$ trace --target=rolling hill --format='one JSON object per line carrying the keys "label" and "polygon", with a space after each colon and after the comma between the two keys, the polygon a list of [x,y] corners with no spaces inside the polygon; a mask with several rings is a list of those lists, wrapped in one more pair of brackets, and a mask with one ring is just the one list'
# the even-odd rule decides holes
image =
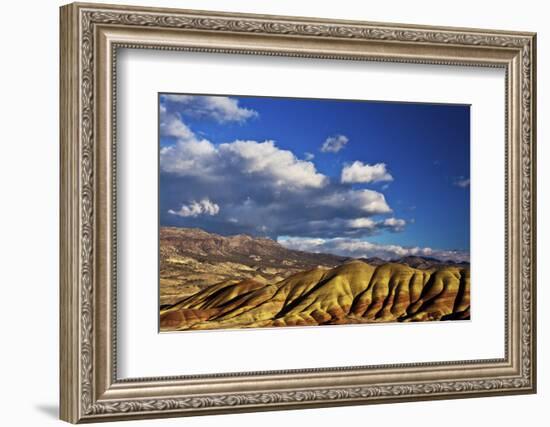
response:
{"label": "rolling hill", "polygon": [[345,261],[334,267],[320,266],[293,274],[278,281],[270,283],[252,278],[236,281],[223,281],[206,287],[174,304],[162,306],[160,316],[161,331],[294,326],[387,322],[470,319],[470,271],[468,265],[454,265],[440,264],[424,268],[414,268],[403,263],[388,262],[375,266],[359,260]]}

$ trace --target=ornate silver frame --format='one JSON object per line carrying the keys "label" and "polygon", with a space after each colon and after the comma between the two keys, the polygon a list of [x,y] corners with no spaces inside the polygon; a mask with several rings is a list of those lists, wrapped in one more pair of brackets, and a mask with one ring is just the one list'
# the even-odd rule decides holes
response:
{"label": "ornate silver frame", "polygon": [[[73,4],[61,7],[61,34],[60,133],[61,137],[60,350],[61,418],[72,423],[206,414],[482,396],[536,392],[535,282],[536,278],[535,87],[535,33],[432,27],[347,21],[89,4]],[[499,67],[506,69],[506,204],[506,339],[504,359],[247,373],[167,378],[116,379],[116,216],[115,153],[116,51],[121,47],[343,59]]]}

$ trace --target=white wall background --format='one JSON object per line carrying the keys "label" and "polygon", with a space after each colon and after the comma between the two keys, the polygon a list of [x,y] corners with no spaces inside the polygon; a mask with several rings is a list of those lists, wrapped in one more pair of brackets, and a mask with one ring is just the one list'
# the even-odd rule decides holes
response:
{"label": "white wall background", "polygon": [[[0,201],[0,305],[2,348],[0,352],[0,417],[3,425],[47,426],[62,424],[57,419],[58,385],[58,80],[58,6],[63,4],[56,0],[28,1],[4,3],[0,28],[2,44],[2,65],[0,69]],[[545,301],[550,301],[550,292],[546,286],[550,270],[544,258],[550,253],[550,242],[542,237],[550,235],[550,195],[546,189],[550,180],[550,169],[544,167],[550,160],[550,150],[545,143],[550,128],[542,118],[550,116],[550,100],[546,76],[550,74],[550,32],[544,3],[533,0],[484,2],[469,0],[458,2],[412,1],[359,2],[351,0],[324,3],[302,0],[255,1],[251,0],[172,0],[150,1],[132,0],[133,4],[188,8],[364,20],[534,31],[538,32],[538,112],[539,122],[538,137],[539,171],[538,175],[539,301],[538,340],[539,362],[539,395],[485,398],[369,406],[215,416],[195,418],[129,422],[123,425],[164,425],[213,426],[217,425],[270,426],[307,424],[321,426],[349,423],[395,425],[405,423],[410,427],[442,423],[448,427],[480,424],[486,421],[498,426],[543,425],[550,403],[550,378],[547,367],[550,351],[550,338],[545,327],[550,321],[550,311],[545,309]]]}

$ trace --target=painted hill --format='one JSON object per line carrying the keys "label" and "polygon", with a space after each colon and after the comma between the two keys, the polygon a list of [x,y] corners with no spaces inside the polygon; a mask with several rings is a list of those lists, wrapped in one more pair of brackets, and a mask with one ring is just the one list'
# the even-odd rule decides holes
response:
{"label": "painted hill", "polygon": [[162,331],[183,330],[320,325],[383,322],[470,319],[470,271],[468,265],[445,265],[422,269],[417,269],[401,263],[387,263],[379,265],[371,265],[361,261],[350,261],[333,268],[319,267],[294,274],[276,283],[263,283],[252,278],[233,283],[224,282],[209,286],[175,304],[162,307],[160,321]]}

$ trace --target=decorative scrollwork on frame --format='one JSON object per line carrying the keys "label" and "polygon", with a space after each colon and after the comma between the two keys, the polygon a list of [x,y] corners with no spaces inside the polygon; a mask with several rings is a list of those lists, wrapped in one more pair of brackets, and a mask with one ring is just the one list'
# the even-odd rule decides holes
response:
{"label": "decorative scrollwork on frame", "polygon": [[339,388],[259,393],[249,393],[195,397],[176,399],[151,399],[94,404],[89,409],[89,414],[96,415],[114,413],[125,413],[151,411],[190,410],[200,408],[212,408],[235,407],[251,405],[277,405],[295,402],[319,402],[363,400],[368,399],[381,399],[385,397],[402,397],[424,395],[442,395],[459,392],[488,391],[498,389],[511,389],[524,387],[528,379],[518,379],[504,380],[489,380],[435,383],[361,387],[353,388]]}
{"label": "decorative scrollwork on frame", "polygon": [[[532,107],[531,90],[532,80],[531,43],[528,37],[445,30],[437,31],[430,29],[399,29],[373,25],[314,23],[287,21],[275,21],[263,18],[219,16],[211,17],[189,14],[160,14],[154,13],[83,9],[80,15],[80,76],[80,113],[81,117],[80,176],[80,290],[80,372],[81,406],[84,413],[90,415],[186,410],[201,408],[245,407],[252,405],[272,405],[302,402],[328,402],[423,396],[433,396],[464,392],[520,389],[530,386],[533,380],[531,359],[533,350],[532,311],[532,215],[531,211],[532,193]],[[411,384],[375,385],[362,387],[246,393],[208,396],[104,402],[94,402],[93,395],[93,290],[94,195],[94,26],[98,24],[112,24],[116,25],[264,34],[406,42],[471,46],[502,47],[521,49],[521,224],[522,231],[521,252],[521,376],[514,378],[503,379],[473,380]]]}

